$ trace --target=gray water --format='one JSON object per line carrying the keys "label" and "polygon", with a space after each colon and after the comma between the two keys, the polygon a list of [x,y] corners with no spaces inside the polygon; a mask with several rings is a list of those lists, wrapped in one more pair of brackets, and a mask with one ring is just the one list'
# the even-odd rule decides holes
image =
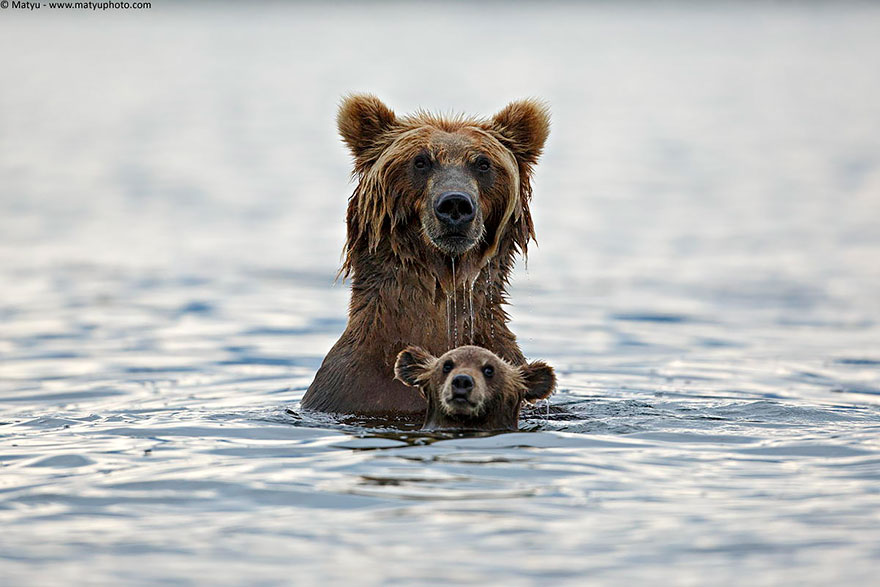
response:
{"label": "gray water", "polygon": [[[871,4],[506,4],[302,6],[155,2],[150,12],[1,11],[0,20],[0,580],[5,585],[152,583],[213,584],[408,583],[770,585],[873,584],[880,569],[880,10]],[[347,285],[333,283],[343,241],[349,162],[333,127],[337,100],[352,90],[374,91],[400,112],[429,108],[489,115],[514,98],[539,95],[553,108],[553,131],[535,178],[534,214],[540,243],[512,277],[512,325],[527,356],[548,360],[558,371],[560,392],[524,416],[519,433],[460,438],[423,435],[405,422],[364,422],[303,413],[297,405],[324,354],[346,325]]]}

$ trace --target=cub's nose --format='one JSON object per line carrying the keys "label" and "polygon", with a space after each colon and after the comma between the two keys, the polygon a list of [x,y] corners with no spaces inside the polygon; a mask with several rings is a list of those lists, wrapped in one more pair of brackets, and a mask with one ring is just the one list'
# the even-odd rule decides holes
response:
{"label": "cub's nose", "polygon": [[442,222],[451,227],[460,227],[466,225],[474,219],[476,210],[473,198],[468,194],[461,192],[444,192],[439,196],[435,202],[434,208],[435,216]]}
{"label": "cub's nose", "polygon": [[452,390],[452,399],[454,400],[458,399],[467,400],[468,397],[474,386],[474,381],[471,376],[464,374],[459,374],[454,377],[451,382]]}

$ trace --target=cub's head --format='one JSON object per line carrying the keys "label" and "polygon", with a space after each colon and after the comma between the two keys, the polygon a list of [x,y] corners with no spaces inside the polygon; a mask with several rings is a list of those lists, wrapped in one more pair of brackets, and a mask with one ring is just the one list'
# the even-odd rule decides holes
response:
{"label": "cub's head", "polygon": [[396,378],[409,386],[418,387],[426,399],[428,405],[424,429],[516,430],[522,400],[533,402],[547,397],[554,391],[556,380],[552,367],[540,361],[514,367],[485,348],[473,346],[463,346],[450,350],[438,359],[420,347],[410,346],[398,354],[395,369]]}
{"label": "cub's head", "polygon": [[524,252],[534,233],[528,206],[531,194],[530,176],[549,132],[549,116],[545,106],[533,99],[513,102],[489,119],[472,119],[461,116],[445,117],[421,112],[400,118],[376,97],[369,95],[352,95],[342,101],[337,120],[340,133],[354,156],[354,166],[359,185],[349,205],[347,253],[344,271],[352,271],[352,252],[361,244],[374,250],[382,239],[393,238],[394,251],[401,256],[418,256],[417,247],[424,247],[453,257],[470,252],[489,258],[496,252],[501,237],[508,229],[515,244]]}

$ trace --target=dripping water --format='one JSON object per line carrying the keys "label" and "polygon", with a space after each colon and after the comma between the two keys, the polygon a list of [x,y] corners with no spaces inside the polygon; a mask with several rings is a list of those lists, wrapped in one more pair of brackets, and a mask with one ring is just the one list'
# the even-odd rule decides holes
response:
{"label": "dripping water", "polygon": [[487,263],[486,268],[486,312],[487,320],[490,326],[490,340],[494,343],[494,321],[492,315],[493,300],[491,282],[491,272],[490,267]]}
{"label": "dripping water", "polygon": [[474,344],[475,330],[475,324],[474,301],[473,297],[474,281],[468,281],[468,307],[470,327],[470,344]]}
{"label": "dripping water", "polygon": [[458,346],[457,309],[457,290],[455,266],[455,262],[454,257],[451,257],[452,279],[452,306],[453,344],[450,348],[454,348]]}
{"label": "dripping water", "polygon": [[446,296],[446,303],[447,325],[447,344],[448,348],[452,348],[452,325],[451,321],[452,317],[452,297],[449,293]]}

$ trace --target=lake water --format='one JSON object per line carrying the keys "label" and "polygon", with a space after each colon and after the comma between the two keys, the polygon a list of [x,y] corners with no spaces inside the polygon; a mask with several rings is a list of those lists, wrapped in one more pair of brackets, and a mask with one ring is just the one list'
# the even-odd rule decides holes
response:
{"label": "lake water", "polygon": [[[1,11],[0,16],[0,580],[4,585],[88,584],[406,584],[410,583],[768,585],[875,584],[880,567],[880,10],[872,4],[527,4],[259,5],[154,2],[150,11]],[[516,97],[542,96],[554,112],[551,137],[536,175],[533,208],[540,243],[512,277],[512,325],[526,354],[556,366],[561,387],[550,403],[526,413],[519,433],[459,438],[423,435],[404,423],[368,423],[303,413],[297,405],[323,356],[346,325],[347,285],[333,283],[343,243],[349,160],[334,130],[338,97],[353,90],[376,92],[401,114],[420,107],[489,115]]]}

